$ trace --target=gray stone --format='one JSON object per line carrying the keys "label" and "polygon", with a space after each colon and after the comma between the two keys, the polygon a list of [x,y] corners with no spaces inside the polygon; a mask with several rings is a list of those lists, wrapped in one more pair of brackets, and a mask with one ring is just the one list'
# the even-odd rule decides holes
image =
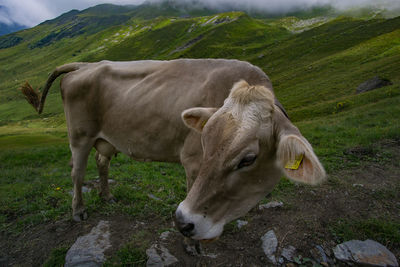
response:
{"label": "gray stone", "polygon": [[147,266],[153,266],[157,267],[160,266],[160,267],[164,266],[162,260],[161,256],[158,253],[156,247],[155,249],[155,245],[153,245],[148,249],[146,250],[146,254],[148,258],[146,265]]}
{"label": "gray stone", "polygon": [[185,250],[189,255],[194,256],[199,256],[204,255],[203,250],[202,252],[202,247],[199,240],[190,239],[188,238],[184,238],[183,241],[183,245]]}
{"label": "gray stone", "polygon": [[392,83],[390,80],[382,78],[378,76],[375,76],[375,77],[366,81],[362,83],[357,87],[356,92],[357,94],[369,91],[382,87],[390,85],[392,85]]}
{"label": "gray stone", "polygon": [[236,222],[238,230],[239,229],[240,229],[244,226],[248,224],[248,221],[241,220],[237,220]]}
{"label": "gray stone", "polygon": [[282,207],[284,203],[276,201],[272,201],[270,202],[269,202],[265,204],[260,204],[259,207],[260,210],[271,208]]}
{"label": "gray stone", "polygon": [[321,246],[317,245],[317,246],[310,250],[310,253],[315,260],[319,263],[324,263],[322,262],[328,263],[329,260],[328,259],[324,250]]}
{"label": "gray stone", "polygon": [[172,255],[168,250],[168,249],[161,245],[153,244],[150,248],[146,250],[146,254],[148,258],[146,265],[148,267],[158,267],[169,266],[173,264],[178,262],[177,258]]}
{"label": "gray stone", "polygon": [[277,238],[273,230],[271,230],[261,237],[262,243],[262,248],[265,254],[271,263],[276,264],[275,251],[276,253],[278,243]]}
{"label": "gray stone", "polygon": [[218,254],[210,253],[208,254],[203,254],[203,256],[215,259],[218,257]]}
{"label": "gray stone", "polygon": [[84,186],[82,186],[82,193],[87,193],[91,192],[92,189],[88,187]]}
{"label": "gray stone", "polygon": [[362,265],[375,266],[399,266],[397,261],[395,257],[386,247],[379,243],[375,241],[371,240],[362,241],[358,240],[351,240],[338,245],[333,249],[334,254],[336,259],[345,262],[350,263],[354,263]]}
{"label": "gray stone", "polygon": [[161,199],[150,193],[148,195],[149,199],[150,198],[157,201],[160,201]]}
{"label": "gray stone", "polygon": [[294,255],[296,251],[296,248],[290,245],[291,246],[285,247],[282,251],[281,256],[287,260],[287,261],[291,261],[292,263]]}
{"label": "gray stone", "polygon": [[65,267],[80,266],[88,267],[97,266],[102,266],[106,259],[104,253],[107,249],[111,247],[110,238],[109,225],[109,221],[100,221],[97,226],[92,229],[90,233],[84,236],[79,237],[76,241],[67,252],[65,260]]}
{"label": "gray stone", "polygon": [[[82,186],[82,193],[87,193],[91,192],[92,189],[88,187],[84,186]],[[69,193],[72,197],[74,195],[74,191],[72,189],[70,192],[69,190]]]}
{"label": "gray stone", "polygon": [[164,231],[166,232],[162,232],[160,235],[160,239],[164,241],[167,240],[168,236],[172,233],[169,231]]}

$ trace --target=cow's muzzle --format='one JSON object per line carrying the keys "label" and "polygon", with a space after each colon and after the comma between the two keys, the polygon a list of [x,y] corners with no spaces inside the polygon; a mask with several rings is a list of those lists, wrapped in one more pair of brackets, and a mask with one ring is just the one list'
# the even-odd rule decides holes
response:
{"label": "cow's muzzle", "polygon": [[175,214],[175,219],[174,217],[175,224],[177,228],[184,236],[189,237],[193,236],[194,232],[195,225],[191,222],[186,222],[180,210],[177,210]]}
{"label": "cow's muzzle", "polygon": [[175,213],[175,217],[174,221],[177,228],[184,236],[189,237],[193,239],[200,240],[209,240],[214,239],[218,237],[222,234],[224,224],[226,224],[222,220],[216,223],[204,214],[193,213],[187,205],[185,201],[182,201],[179,205]]}

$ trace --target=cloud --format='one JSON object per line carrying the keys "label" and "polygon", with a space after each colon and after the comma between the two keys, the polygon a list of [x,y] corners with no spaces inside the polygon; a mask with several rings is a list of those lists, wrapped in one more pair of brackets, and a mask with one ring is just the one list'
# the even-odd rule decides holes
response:
{"label": "cloud", "polygon": [[[31,27],[46,20],[54,18],[72,9],[77,9],[81,10],[98,4],[109,3],[122,5],[131,4],[142,4],[144,0],[58,0],[0,0],[0,22],[9,24],[16,23]],[[291,11],[297,9],[307,9],[317,5],[331,5],[338,9],[343,9],[359,7],[374,7],[385,8],[390,10],[395,9],[400,9],[400,0],[174,0],[186,4],[201,3],[209,7],[223,9],[228,6],[234,8],[244,10],[260,10],[279,13]],[[147,0],[151,2],[164,1],[162,0]]]}
{"label": "cloud", "polygon": [[44,5],[38,5],[33,1],[27,0],[23,1],[3,0],[5,1],[0,1],[0,5],[5,7],[2,9],[1,20],[7,24],[16,23],[23,25],[30,26],[34,26],[38,22],[42,21],[42,18],[51,17],[53,13]]}
{"label": "cloud", "polygon": [[0,6],[0,23],[4,23],[9,25],[13,23],[9,16],[8,12],[7,12],[8,10],[4,7]]}
{"label": "cloud", "polygon": [[[208,7],[219,9],[234,8],[242,10],[258,10],[267,11],[273,13],[284,13],[290,11],[301,9],[308,9],[317,6],[329,5],[337,9],[342,10],[353,8],[363,8],[368,7],[381,8],[385,8],[389,10],[396,9],[400,9],[400,0],[175,0],[188,5],[196,5],[200,3]],[[164,0],[147,0],[151,2],[160,2]]]}
{"label": "cloud", "polygon": [[71,0],[0,0],[0,22],[8,24],[16,23],[30,27],[34,26],[46,20],[54,18],[73,9],[81,10],[98,4],[109,3],[120,5],[135,4],[140,4],[145,0]]}

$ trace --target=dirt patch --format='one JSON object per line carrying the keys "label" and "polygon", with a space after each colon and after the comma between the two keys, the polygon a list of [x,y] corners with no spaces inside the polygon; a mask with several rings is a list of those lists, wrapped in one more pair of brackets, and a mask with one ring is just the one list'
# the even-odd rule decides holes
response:
{"label": "dirt patch", "polygon": [[[109,258],[127,242],[132,242],[132,236],[143,230],[149,243],[160,242],[179,260],[178,266],[265,266],[268,262],[261,248],[261,236],[271,229],[275,231],[278,239],[278,256],[284,247],[291,245],[297,249],[296,255],[312,257],[311,249],[318,245],[322,246],[328,254],[339,241],[332,228],[340,219],[355,221],[373,218],[389,218],[396,223],[400,223],[400,165],[400,142],[395,141],[383,144],[385,155],[379,155],[380,151],[372,153],[362,148],[354,148],[351,153],[365,155],[372,157],[385,157],[384,164],[379,161],[361,162],[359,167],[341,171],[330,175],[329,182],[317,187],[299,185],[289,192],[280,197],[284,203],[283,207],[263,210],[253,209],[244,219],[249,223],[239,230],[234,224],[227,225],[224,233],[218,241],[203,246],[204,256],[191,256],[184,250],[181,233],[173,232],[164,242],[159,239],[160,230],[172,228],[172,220],[166,220],[157,216],[140,221],[128,216],[115,214],[109,215],[91,214],[87,222],[77,223],[67,219],[30,228],[17,236],[0,233],[1,264],[6,265],[37,266],[43,264],[54,248],[71,246],[78,236],[86,234],[101,220],[109,220],[111,224],[111,239],[113,247],[105,253]],[[400,259],[400,249],[398,245],[389,242],[384,244]]]}

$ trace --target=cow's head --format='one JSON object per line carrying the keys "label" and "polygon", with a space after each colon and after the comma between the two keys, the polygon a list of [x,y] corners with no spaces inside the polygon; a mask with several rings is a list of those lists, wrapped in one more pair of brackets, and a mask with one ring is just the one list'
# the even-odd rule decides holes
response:
{"label": "cow's head", "polygon": [[[274,103],[274,95],[270,90],[262,86],[251,86],[244,80],[234,85],[229,96],[220,109],[206,108],[192,108],[182,112],[182,118],[187,126],[200,133],[203,151],[203,158],[198,175],[185,200],[181,202],[176,212],[176,220],[177,226],[183,234],[194,239],[213,239],[221,235],[225,224],[245,214],[270,192],[283,173],[292,180],[309,184],[317,184],[325,178],[325,172],[309,143]],[[298,166],[288,166],[297,160]]]}

